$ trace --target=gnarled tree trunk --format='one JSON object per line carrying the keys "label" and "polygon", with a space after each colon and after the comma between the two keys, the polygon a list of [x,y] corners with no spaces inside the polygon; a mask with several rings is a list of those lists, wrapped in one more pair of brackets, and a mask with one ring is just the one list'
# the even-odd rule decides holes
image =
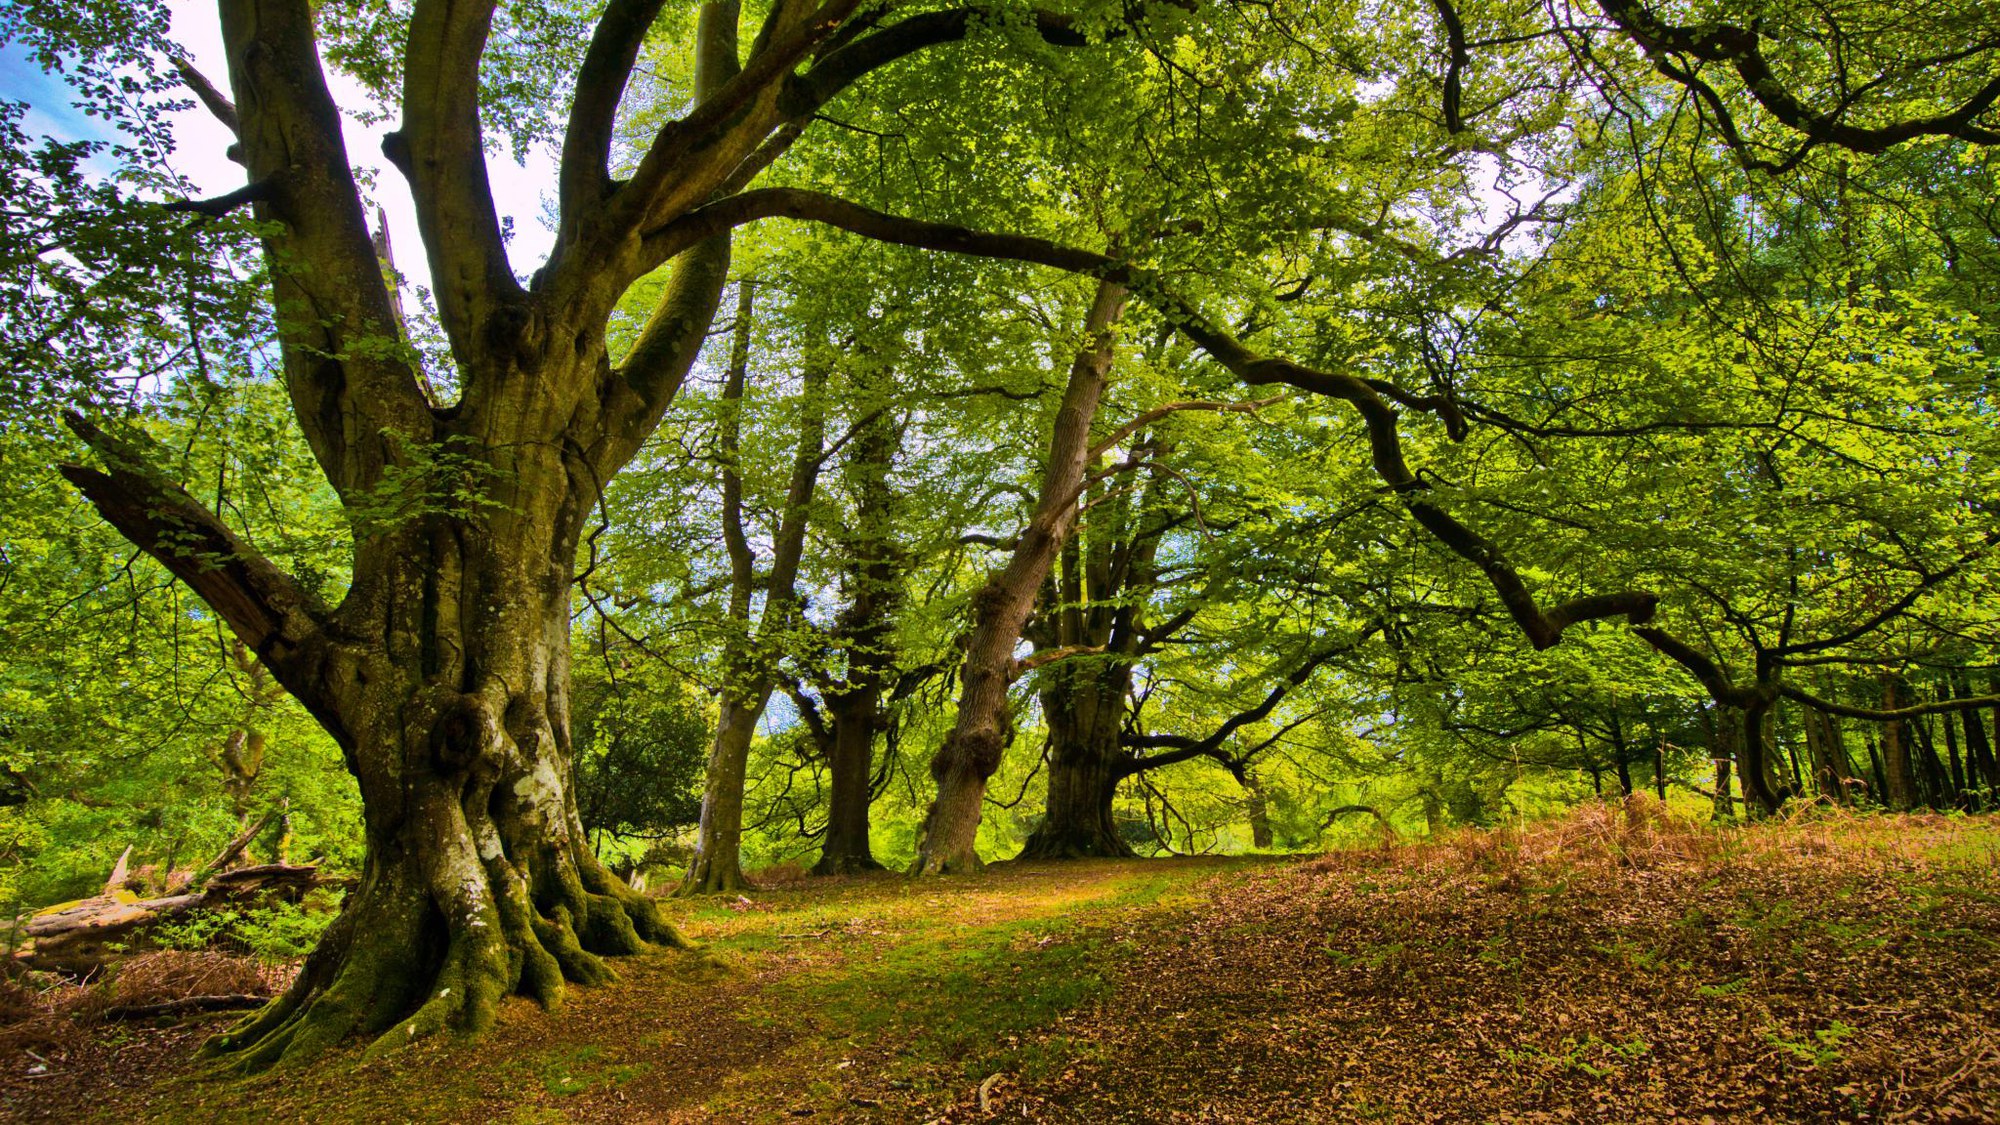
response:
{"label": "gnarled tree trunk", "polygon": [[1050,739],[1045,815],[1024,845],[1020,858],[1130,857],[1135,854],[1116,828],[1113,806],[1118,785],[1129,774],[1133,756],[1122,744],[1134,662],[1142,644],[1144,602],[1155,584],[1154,561],[1162,528],[1140,526],[1154,505],[1157,476],[1135,498],[1127,491],[1096,521],[1101,527],[1064,546],[1060,567],[1045,586],[1045,607],[1030,633],[1038,650],[1093,649],[1102,653],[1061,663],[1044,671],[1040,699]]}

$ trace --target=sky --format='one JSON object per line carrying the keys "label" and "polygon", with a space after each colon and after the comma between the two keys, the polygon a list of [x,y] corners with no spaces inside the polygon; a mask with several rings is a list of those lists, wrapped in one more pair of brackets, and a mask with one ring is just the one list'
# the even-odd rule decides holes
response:
{"label": "sky", "polygon": [[[327,75],[336,102],[348,112],[343,129],[350,162],[373,171],[374,198],[386,215],[398,268],[412,284],[428,286],[429,278],[412,202],[404,180],[381,156],[380,138],[397,125],[393,120],[368,127],[353,119],[352,113],[370,104],[357,84],[336,73]],[[488,157],[489,179],[503,223],[511,216],[515,234],[508,253],[515,272],[525,277],[540,265],[553,244],[553,233],[543,223],[543,194],[554,192],[554,159],[544,147],[535,149],[524,167],[503,151]],[[18,46],[0,47],[0,99],[28,104],[24,127],[31,133],[67,141],[112,139],[101,124],[72,108],[69,90],[59,77],[44,74]],[[232,139],[228,130],[198,106],[172,117],[177,149],[170,163],[205,196],[221,195],[244,185],[244,170],[224,155]],[[172,0],[172,37],[189,52],[197,68],[225,93],[229,86],[213,0]]]}

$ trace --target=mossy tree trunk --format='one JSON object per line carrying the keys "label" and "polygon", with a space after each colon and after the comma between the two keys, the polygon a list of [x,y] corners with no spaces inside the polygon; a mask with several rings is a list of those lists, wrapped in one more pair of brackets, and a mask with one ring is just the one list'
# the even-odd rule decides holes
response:
{"label": "mossy tree trunk", "polygon": [[[683,238],[656,235],[687,212],[738,191],[790,146],[818,108],[876,67],[966,34],[965,22],[933,21],[885,42],[866,27],[828,48],[858,5],[774,4],[743,61],[736,3],[704,4],[695,32],[693,106],[654,137],[626,179],[609,174],[618,109],[638,54],[664,6],[657,0],[611,0],[597,19],[575,80],[560,154],[556,249],[525,286],[515,277],[487,180],[479,73],[497,3],[414,0],[402,45],[400,123],[383,148],[408,183],[454,372],[429,380],[406,342],[343,145],[342,114],[326,87],[308,0],[220,0],[231,100],[183,66],[204,105],[235,134],[247,185],[221,198],[177,205],[210,216],[253,205],[272,281],[283,376],[300,428],[353,525],[351,583],[338,605],[326,605],[158,470],[145,439],[71,419],[102,464],[62,469],[112,524],[194,590],[341,745],[363,800],[366,851],[360,883],[291,988],[266,1009],[215,1040],[213,1049],[251,1067],[301,1058],[356,1031],[392,1047],[439,1028],[483,1029],[501,996],[519,990],[554,1004],[565,983],[610,980],[603,956],[680,939],[651,906],[600,866],[585,843],[572,794],[568,700],[570,592],[578,540],[605,487],[653,431],[702,347],[728,273],[727,228]],[[622,356],[609,353],[605,326],[627,288],[665,266],[673,272],[647,322]],[[460,388],[457,403],[432,397],[441,384]]]}
{"label": "mossy tree trunk", "polygon": [[[1024,845],[1020,858],[1130,857],[1134,854],[1117,829],[1112,813],[1116,792],[1135,758],[1123,745],[1134,662],[1149,639],[1144,626],[1144,608],[1155,582],[1154,562],[1163,528],[1154,517],[1158,476],[1138,495],[1124,490],[1099,510],[1092,529],[1071,538],[1044,587],[1043,606],[1028,634],[1039,651],[1095,650],[1042,671],[1039,696],[1049,735],[1048,784],[1043,818]],[[1103,496],[1090,496],[1082,503],[1103,502]],[[1152,448],[1143,438],[1137,447]]]}

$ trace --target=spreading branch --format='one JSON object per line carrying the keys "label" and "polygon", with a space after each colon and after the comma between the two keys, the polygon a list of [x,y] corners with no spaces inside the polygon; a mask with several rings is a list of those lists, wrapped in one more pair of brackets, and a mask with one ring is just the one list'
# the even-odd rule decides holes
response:
{"label": "spreading branch", "polygon": [[325,694],[315,657],[325,642],[326,607],[269,560],[251,548],[183,488],[150,468],[137,447],[108,433],[81,416],[71,413],[66,419],[71,429],[105,461],[105,471],[78,465],[61,465],[59,472],[85,495],[106,521],[180,579],[209,605],[287,688],[335,732],[343,729]]}
{"label": "spreading branch", "polygon": [[1124,440],[1165,416],[1182,411],[1198,411],[1254,413],[1284,400],[1284,395],[1280,394],[1262,399],[1244,402],[1192,401],[1173,402],[1152,408],[1123,425],[1091,448],[1088,456],[1094,461]]}
{"label": "spreading branch", "polygon": [[761,218],[783,217],[823,223],[877,241],[969,256],[1034,263],[1123,285],[1170,316],[1180,331],[1245,383],[1255,386],[1284,385],[1348,402],[1362,418],[1368,433],[1373,468],[1386,485],[1399,496],[1412,516],[1450,550],[1480,568],[1532,645],[1538,650],[1553,647],[1572,624],[1621,616],[1638,625],[1653,618],[1658,596],[1638,590],[1585,596],[1543,610],[1498,547],[1425,497],[1430,488],[1409,467],[1402,452],[1397,411],[1371,381],[1351,374],[1312,369],[1286,359],[1259,356],[1148,272],[1122,259],[1036,237],[1000,233],[890,215],[826,194],[792,187],[750,190],[695,210],[645,236],[655,252],[672,254],[699,240]]}
{"label": "spreading branch", "polygon": [[[2000,144],[2000,131],[1978,123],[2000,100],[2000,76],[1988,80],[1955,108],[1936,115],[1907,118],[1872,127],[1853,124],[1848,118],[1856,92],[1843,88],[1839,107],[1825,112],[1808,105],[1779,79],[1763,50],[1763,40],[1757,28],[1719,22],[1688,26],[1668,24],[1639,0],[1598,0],[1599,9],[1644,51],[1657,70],[1694,93],[1710,111],[1726,141],[1746,167],[1773,172],[1789,171],[1814,146],[1828,144],[1862,153],[1882,153],[1902,143],[1922,136],[1948,136],[1979,145]],[[1772,118],[1806,138],[1806,144],[1783,161],[1755,158],[1718,91],[1697,73],[1689,61],[1727,66],[1735,72],[1744,89]]]}
{"label": "spreading branch", "polygon": [[1104,645],[1079,645],[1061,646],[1038,651],[1025,658],[1017,659],[1013,665],[1011,678],[1017,679],[1031,671],[1079,656],[1090,655],[1100,655],[1106,651]]}
{"label": "spreading branch", "polygon": [[490,317],[520,303],[522,294],[508,261],[487,172],[478,108],[479,68],[497,5],[496,0],[418,0],[413,10],[405,55],[402,128],[383,139],[384,152],[407,178],[430,267],[439,316],[460,362],[473,370],[482,354],[516,346],[504,323],[488,323]]}
{"label": "spreading branch", "polygon": [[1778,694],[1818,710],[1850,718],[1886,722],[1919,717],[1932,714],[1975,710],[2000,705],[2000,696],[1986,696],[1945,699],[1903,708],[1885,709],[1874,709],[1851,706],[1823,699],[1795,687],[1786,685],[1778,687]]}
{"label": "spreading branch", "polygon": [[233,133],[239,132],[239,118],[236,106],[186,58],[179,54],[171,54],[168,59],[181,80],[212,115]]}
{"label": "spreading branch", "polygon": [[162,209],[176,213],[191,213],[211,218],[220,218],[242,207],[269,200],[275,196],[273,180],[265,179],[213,198],[176,201],[165,203]]}

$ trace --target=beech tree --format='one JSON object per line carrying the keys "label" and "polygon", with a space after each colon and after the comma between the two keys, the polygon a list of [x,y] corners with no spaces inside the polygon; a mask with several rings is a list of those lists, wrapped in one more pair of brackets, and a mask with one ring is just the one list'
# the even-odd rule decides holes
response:
{"label": "beech tree", "polygon": [[[70,419],[98,462],[62,470],[109,522],[197,593],[338,743],[358,781],[367,829],[361,884],[286,996],[212,1044],[248,1067],[303,1056],[360,1031],[385,1049],[443,1028],[483,1029],[506,993],[557,1002],[566,983],[610,980],[604,956],[683,939],[588,849],[574,793],[569,664],[576,554],[607,486],[646,443],[700,355],[728,280],[734,231],[765,219],[803,220],[900,247],[1038,266],[1095,287],[1032,517],[973,606],[954,724],[935,752],[917,871],[972,869],[986,785],[1001,758],[1018,642],[1100,457],[1134,431],[1092,440],[1119,311],[1130,297],[1256,394],[1284,387],[1343,414],[1322,440],[1374,474],[1370,487],[1427,535],[1430,554],[1536,650],[1621,617],[1689,668],[1645,565],[1592,566],[1586,496],[1557,496],[1495,532],[1512,494],[1478,477],[1492,444],[1546,437],[1565,422],[1519,418],[1465,385],[1453,319],[1498,307],[1535,269],[1515,237],[1570,212],[1560,197],[1579,157],[1554,138],[1604,132],[1635,99],[1593,95],[1586,73],[1647,74],[1616,59],[1581,68],[1519,11],[1399,13],[1383,43],[1368,42],[1352,15],[1193,5],[1087,5],[1077,12],[775,1],[750,35],[733,0],[704,3],[691,27],[660,0],[610,0],[600,9],[438,0],[318,11],[304,0],[221,0],[226,83],[178,63],[179,80],[235,134],[246,183],[223,197],[170,204],[175,215],[253,218],[295,421],[351,526],[344,591],[300,580],[177,481],[141,430],[98,412]],[[978,116],[962,137],[1003,128],[995,112],[1030,100],[1005,68],[935,67],[932,89],[868,88],[923,52],[963,40],[1036,58],[1071,52],[1060,90],[1098,95],[1059,128],[1010,132],[1006,140],[1067,176],[1076,215],[1054,222],[1006,192],[923,219],[887,178],[829,159],[787,174],[787,155],[821,132],[836,100],[861,111],[845,132],[883,137],[905,118]],[[375,91],[398,124],[384,148],[413,198],[445,349],[431,370],[384,274],[321,59],[332,58]],[[501,139],[556,144],[555,250],[525,281],[512,270],[484,156]],[[748,733],[772,685],[764,669],[739,667],[716,739],[696,889],[732,885]],[[621,106],[649,37],[669,38],[690,76],[670,118],[623,147]],[[1754,49],[1627,19],[1622,32],[1647,52],[1756,61]],[[1487,156],[1500,166],[1496,191],[1544,177],[1545,196],[1465,235]],[[627,345],[613,346],[609,324],[634,286],[665,269],[668,279]],[[1428,306],[1416,331],[1371,305],[1402,269]],[[1992,98],[1975,92],[1949,127],[1912,132],[1975,140]],[[1559,322],[1603,307],[1604,292],[1550,297],[1536,309]],[[797,545],[768,576],[766,614],[791,600]],[[1532,493],[1549,466],[1495,457],[1493,471]],[[165,50],[158,28],[119,26],[129,42]],[[801,446],[798,479],[811,486],[819,436]],[[746,563],[731,575],[745,610],[756,575]],[[1482,53],[1504,44],[1508,66],[1481,67]],[[1685,433],[1707,424],[1677,417],[1658,424]],[[1087,159],[1131,151],[1123,167]],[[1738,67],[1756,98],[1768,84]]]}
{"label": "beech tree", "polygon": [[[227,196],[172,205],[203,216],[253,209],[269,275],[286,383],[302,433],[355,526],[350,586],[331,604],[272,562],[158,468],[155,454],[120,428],[76,414],[70,425],[101,461],[62,470],[110,522],[197,592],[341,745],[361,786],[368,852],[360,887],[286,995],[211,1045],[251,1067],[311,1053],[360,1031],[385,1049],[439,1029],[487,1027],[499,998],[518,989],[553,1004],[569,983],[610,980],[603,956],[683,939],[586,848],[571,788],[568,686],[570,591],[579,539],[605,485],[645,442],[700,351],[727,278],[729,230],[758,209],[690,222],[778,159],[822,107],[865,74],[924,47],[965,38],[975,14],[948,10],[889,23],[855,3],[773,5],[744,49],[736,3],[705,4],[686,50],[694,61],[690,108],[655,132],[620,176],[612,165],[620,104],[639,52],[665,6],[658,0],[615,0],[589,23],[580,60],[550,91],[562,97],[556,250],[525,284],[511,271],[483,160],[492,125],[536,128],[519,105],[494,105],[481,66],[501,23],[540,22],[539,8],[419,0],[366,25],[339,53],[387,90],[400,123],[384,147],[412,196],[452,370],[428,382],[403,337],[324,75],[320,28],[305,0],[227,0],[219,5],[229,73],[221,85],[182,67],[188,85],[235,136],[247,183]],[[632,284],[671,262],[673,277],[627,352],[611,355],[605,325]],[[1048,16],[1042,33],[1080,44],[1063,17]]]}

